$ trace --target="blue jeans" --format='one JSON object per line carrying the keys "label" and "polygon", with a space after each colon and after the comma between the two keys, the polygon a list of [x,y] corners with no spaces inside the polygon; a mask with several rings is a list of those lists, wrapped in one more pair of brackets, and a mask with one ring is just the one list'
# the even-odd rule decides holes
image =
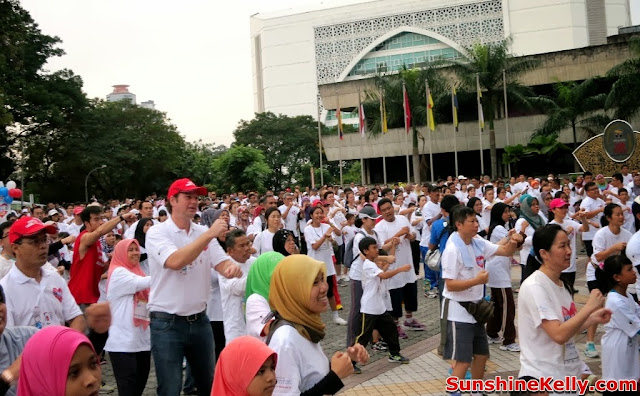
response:
{"label": "blue jeans", "polygon": [[200,395],[209,396],[212,388],[214,367],[214,344],[212,331],[208,317],[203,313],[195,320],[187,320],[187,318],[164,313],[152,312],[150,325],[151,333],[151,350],[154,360],[158,385],[157,394],[163,396],[175,396],[180,395],[182,388],[182,368],[183,356],[188,361]]}
{"label": "blue jeans", "polygon": [[430,289],[436,289],[438,286],[438,281],[440,277],[440,272],[438,271],[431,270],[428,266],[425,261],[425,257],[429,250],[429,248],[424,246],[420,246],[421,260],[423,263],[425,275],[425,280],[428,280],[430,285]]}

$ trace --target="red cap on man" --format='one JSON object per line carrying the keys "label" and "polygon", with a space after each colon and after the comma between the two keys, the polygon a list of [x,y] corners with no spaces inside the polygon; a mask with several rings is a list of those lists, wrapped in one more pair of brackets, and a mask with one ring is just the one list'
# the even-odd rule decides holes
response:
{"label": "red cap on man", "polygon": [[12,224],[9,231],[9,239],[10,243],[14,243],[22,237],[29,237],[37,234],[44,230],[46,232],[50,234],[56,234],[58,231],[57,227],[53,224],[43,223],[38,218],[23,216]]}
{"label": "red cap on man", "polygon": [[194,192],[197,194],[202,196],[207,195],[207,190],[205,187],[197,186],[194,182],[187,178],[183,178],[173,182],[168,191],[168,198],[172,197],[180,193],[187,193]]}

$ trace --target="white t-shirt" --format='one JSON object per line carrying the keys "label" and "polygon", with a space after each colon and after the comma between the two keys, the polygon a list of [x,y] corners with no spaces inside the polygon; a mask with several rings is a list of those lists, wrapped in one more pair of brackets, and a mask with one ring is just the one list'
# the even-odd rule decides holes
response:
{"label": "white t-shirt", "polygon": [[77,237],[79,235],[80,231],[80,230],[83,226],[83,224],[79,224],[79,225],[72,221],[67,227],[66,232],[70,233],[69,234]]}
{"label": "white t-shirt", "polygon": [[64,326],[65,322],[68,322],[77,317],[82,315],[81,311],[63,278],[56,271],[43,268],[40,269],[42,276],[40,284],[33,278],[27,277],[15,264],[0,282],[5,292],[7,313],[6,326],[30,326],[42,328],[54,325]]}
{"label": "white t-shirt", "polygon": [[265,229],[257,234],[253,242],[253,245],[257,252],[253,255],[256,257],[263,253],[273,251],[273,240],[275,233],[273,233],[267,229]]}
{"label": "white t-shirt", "polygon": [[145,246],[148,252],[149,266],[152,280],[149,305],[149,312],[161,312],[183,316],[187,316],[199,313],[205,310],[211,289],[211,273],[210,269],[229,259],[216,239],[213,239],[194,261],[180,270],[175,270],[165,267],[165,263],[169,257],[180,248],[192,243],[206,231],[207,227],[191,223],[188,231],[178,228],[171,218],[158,225],[151,227],[147,233]]}
{"label": "white t-shirt", "polygon": [[[389,222],[383,219],[374,228],[382,242],[386,241],[391,238],[403,228],[408,227],[411,233],[412,228],[407,218],[403,216],[395,216],[394,222]],[[388,268],[391,270],[398,268],[406,264],[411,264],[413,267],[413,261],[410,242],[406,234],[400,238],[400,243],[396,246],[395,253],[396,261]],[[414,271],[402,272],[389,279],[387,286],[389,290],[400,288],[405,286],[406,284],[416,282],[417,278]]]}
{"label": "white t-shirt", "polygon": [[481,214],[483,219],[485,219],[485,222],[488,226],[490,222],[491,210],[489,207],[492,207],[493,203],[484,198],[481,200],[482,204],[482,209],[483,207]]}
{"label": "white t-shirt", "polygon": [[341,228],[344,221],[345,222],[346,222],[346,218],[345,214],[340,210],[344,208],[336,202],[330,209],[329,213],[329,217],[333,220],[335,225],[339,228]]}
{"label": "white t-shirt", "polygon": [[211,292],[207,304],[206,312],[207,316],[211,322],[219,322],[223,321],[223,314],[221,300],[221,295],[219,281],[220,276],[215,269],[211,269]]}
{"label": "white t-shirt", "polygon": [[[601,252],[620,242],[628,242],[633,235],[621,227],[619,235],[614,235],[608,226],[597,231],[593,239],[593,254],[591,257],[591,263],[598,265],[601,263],[596,260],[596,254]],[[589,263],[586,269],[586,273],[587,281],[596,280],[595,271],[595,267]]]}
{"label": "white t-shirt", "polygon": [[246,325],[243,310],[243,302],[245,295],[247,276],[249,270],[256,258],[251,257],[244,263],[237,263],[234,259],[233,262],[239,265],[243,274],[241,278],[233,278],[229,279],[220,274],[219,279],[225,338],[227,343],[236,338],[241,336],[246,335]]}
{"label": "white t-shirt", "polygon": [[[442,273],[442,279],[453,279],[466,280],[473,279],[479,272],[485,268],[485,261],[495,255],[499,246],[488,241],[481,237],[477,236],[473,239],[483,244],[483,254],[480,256],[476,256],[472,245],[467,245],[470,257],[474,257],[477,265],[473,267],[466,267],[463,261],[462,256],[451,237],[447,241],[446,245],[441,257]],[[447,319],[451,321],[469,323],[477,323],[471,314],[461,305],[457,302],[476,302],[482,299],[485,294],[485,285],[477,285],[462,291],[453,292],[448,290],[446,282],[442,296],[450,300]]]}
{"label": "white t-shirt", "polygon": [[[292,230],[294,234],[297,238],[299,235],[297,227],[298,221],[298,214],[300,213],[300,209],[298,206],[292,205],[288,212],[287,217],[283,219],[285,225],[285,229]],[[278,208],[282,215],[287,211],[287,205],[282,205]]]}
{"label": "white t-shirt", "polygon": [[[634,233],[631,238],[628,242],[625,251],[626,255],[631,261],[634,267],[640,265],[640,230],[639,232]],[[636,292],[640,291],[640,277],[638,275],[636,283]]]}
{"label": "white t-shirt", "polygon": [[355,234],[353,245],[353,257],[355,260],[351,265],[349,272],[349,278],[355,280],[362,281],[362,268],[363,260],[360,254],[359,243],[365,236],[361,233],[363,233],[377,241],[378,247],[380,250],[383,245],[383,241],[381,241],[376,234],[376,231],[370,234],[363,228],[359,232]]}
{"label": "white t-shirt", "polygon": [[16,260],[12,259],[8,259],[1,255],[0,256],[0,280],[4,278],[8,273],[12,267]]}
{"label": "white t-shirt", "polygon": [[630,173],[626,174],[628,175],[623,175],[623,183],[624,185],[628,185],[628,184],[633,182],[633,175]]}
{"label": "white t-shirt", "polygon": [[577,258],[576,241],[579,228],[583,225],[570,219],[563,219],[562,225],[554,220],[548,224],[556,224],[560,225],[565,232],[569,227],[573,228],[572,232],[568,234],[568,238],[570,242],[571,252],[571,259],[569,268],[565,269],[562,273],[569,273],[576,272],[576,262]]}
{"label": "white t-shirt", "polygon": [[111,352],[133,352],[150,351],[150,328],[144,329],[143,326],[135,326],[133,322],[134,306],[134,294],[139,291],[150,288],[151,282],[151,276],[142,277],[131,272],[124,268],[118,268],[113,271],[107,287],[107,299],[110,304],[112,319],[108,334],[109,336],[104,349]]}
{"label": "white t-shirt", "polygon": [[265,342],[268,334],[263,334],[263,330],[266,324],[262,322],[264,319],[271,311],[268,301],[262,296],[260,294],[254,293],[247,298],[246,303],[246,323],[247,335],[252,336],[264,342]]}
{"label": "white t-shirt", "polygon": [[[124,232],[123,239],[134,239],[135,237],[135,232],[137,227],[139,223],[139,220],[135,222]],[[153,225],[156,225],[161,223],[156,219],[152,219]]]}
{"label": "white t-shirt", "polygon": [[[486,286],[493,288],[512,288],[511,279],[511,257],[499,256],[493,256],[486,260],[486,269],[489,273],[489,280]],[[508,232],[504,226],[498,225],[493,230],[491,235],[490,242],[495,244],[508,235]]]}
{"label": "white t-shirt", "polygon": [[335,268],[333,264],[333,245],[328,237],[317,250],[312,248],[313,244],[321,239],[323,235],[327,232],[330,226],[326,224],[320,224],[320,227],[314,227],[310,224],[305,227],[304,234],[307,245],[308,255],[313,258],[326,264],[327,276],[336,275]]}
{"label": "white t-shirt", "polygon": [[313,343],[302,336],[293,326],[283,325],[274,332],[268,346],[278,354],[278,363],[276,369],[277,383],[273,395],[298,395],[311,388],[328,374],[330,370],[329,360],[323,351],[319,343]]}
{"label": "white t-shirt", "polygon": [[[587,196],[581,201],[580,209],[584,209],[587,213],[604,207],[605,205],[604,201],[599,198],[595,199],[595,200]],[[594,237],[599,228],[597,228],[589,224],[589,231],[582,233],[582,240],[593,240]],[[600,220],[602,216],[602,211],[588,221],[593,222],[600,224]]]}
{"label": "white t-shirt", "polygon": [[419,246],[427,247],[430,240],[431,232],[431,226],[426,223],[438,216],[441,212],[440,203],[436,204],[430,201],[425,204],[422,210],[423,219],[422,224],[422,230],[420,242]]}
{"label": "white t-shirt", "polygon": [[[520,255],[520,262],[522,265],[526,265],[527,259],[532,247],[532,240],[535,230],[530,224],[525,228],[525,233],[526,237],[522,245],[522,247],[519,253]],[[524,218],[519,218],[516,222],[514,227],[517,233],[521,231],[523,222],[526,221]]]}
{"label": "white t-shirt", "polygon": [[383,272],[375,263],[367,259],[364,260],[362,274],[362,287],[363,293],[361,299],[361,305],[360,312],[373,315],[381,315],[388,311],[392,310],[391,300],[386,285],[386,280],[381,279],[378,275]]}
{"label": "white t-shirt", "polygon": [[566,376],[579,376],[583,366],[573,336],[563,345],[558,344],[550,338],[541,326],[543,320],[557,320],[562,323],[568,320],[576,314],[576,308],[571,296],[561,283],[557,285],[542,272],[538,270],[528,277],[521,286],[517,306],[517,318],[520,346],[521,346],[520,361],[521,366],[519,376],[530,376],[535,378],[550,377],[562,379]]}
{"label": "white t-shirt", "polygon": [[640,307],[633,299],[630,294],[623,296],[614,291],[610,291],[607,295],[605,307],[611,309],[612,313],[611,321],[604,325],[605,333],[601,338],[602,352],[602,378],[608,380],[632,379],[636,380],[640,379],[640,355],[637,334],[640,329]]}
{"label": "white t-shirt", "polygon": [[635,227],[635,222],[634,217],[632,211],[632,207],[633,201],[629,200],[625,204],[619,203],[623,211],[624,217],[624,223],[622,227],[628,231],[632,234],[636,232]]}

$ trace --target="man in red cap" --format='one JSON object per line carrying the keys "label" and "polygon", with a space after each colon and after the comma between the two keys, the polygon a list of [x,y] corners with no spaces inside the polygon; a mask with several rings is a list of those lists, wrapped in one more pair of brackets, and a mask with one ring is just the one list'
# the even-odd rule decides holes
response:
{"label": "man in red cap", "polygon": [[7,326],[32,326],[40,328],[68,323],[70,327],[83,332],[86,328],[86,323],[81,311],[69,290],[65,281],[53,268],[50,270],[42,268],[47,262],[48,249],[47,234],[57,234],[57,228],[52,224],[44,224],[36,217],[22,217],[11,226],[8,236],[12,251],[16,260],[14,265],[6,276],[0,282],[9,297],[6,302],[8,311],[7,320]]}
{"label": "man in red cap", "polygon": [[162,223],[150,228],[146,236],[146,244],[152,281],[148,307],[150,314],[151,346],[158,382],[158,395],[179,395],[181,390],[183,356],[188,361],[200,395],[210,395],[213,380],[214,364],[214,349],[212,328],[205,311],[211,288],[211,268],[230,278],[242,276],[242,270],[230,260],[216,240],[227,228],[227,223],[220,218],[208,229],[192,222],[198,208],[198,196],[206,196],[207,190],[186,178],[175,181],[169,188],[166,205],[171,217]]}

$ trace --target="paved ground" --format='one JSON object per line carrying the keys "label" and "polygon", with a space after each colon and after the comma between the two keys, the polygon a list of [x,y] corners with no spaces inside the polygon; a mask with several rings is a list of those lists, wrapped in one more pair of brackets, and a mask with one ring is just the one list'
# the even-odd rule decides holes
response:
{"label": "paved ground", "polygon": [[[409,340],[401,340],[402,353],[413,360],[408,365],[399,365],[388,362],[384,353],[378,353],[370,349],[371,362],[363,368],[363,374],[354,375],[345,380],[345,387],[341,393],[345,395],[445,395],[444,386],[450,365],[435,352],[439,341],[438,300],[424,298],[420,287],[419,292],[419,308],[415,317],[428,327],[425,332],[408,332]],[[487,366],[486,378],[497,375],[517,375],[519,368],[519,353],[500,351],[498,345],[491,345],[491,356]],[[328,313],[323,317],[327,325],[327,335],[322,345],[329,358],[336,350],[343,350],[345,345],[346,327],[333,324]],[[579,309],[587,301],[587,290],[585,284],[584,271],[587,256],[581,255],[578,261],[578,274],[575,287],[580,291],[574,298]],[[348,287],[341,287],[340,292],[345,309],[340,313],[345,319],[350,305]],[[144,395],[154,395],[157,385],[155,373],[152,369]],[[103,376],[108,385],[116,386],[110,364],[103,366]],[[586,362],[597,375],[601,373],[600,359],[587,359],[582,355]],[[520,266],[512,266],[512,279],[516,288],[520,278]],[[585,335],[579,335],[576,340],[580,351],[584,349]],[[115,390],[111,395],[118,395]],[[598,340],[602,332],[598,333]]]}

